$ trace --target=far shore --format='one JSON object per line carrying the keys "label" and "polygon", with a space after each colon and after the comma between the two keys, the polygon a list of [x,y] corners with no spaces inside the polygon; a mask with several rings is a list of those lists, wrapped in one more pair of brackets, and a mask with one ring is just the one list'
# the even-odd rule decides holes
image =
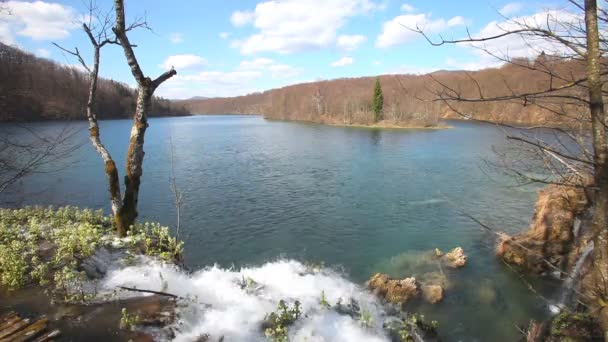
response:
{"label": "far shore", "polygon": [[269,118],[262,115],[265,120],[272,121],[291,122],[323,125],[339,127],[361,128],[364,129],[377,129],[410,130],[438,130],[454,128],[454,127],[441,122],[436,126],[418,126],[410,125],[412,126],[399,125],[391,123],[387,123],[381,122],[370,125],[361,124],[357,124],[335,123],[319,121],[303,120],[293,120],[287,119]]}
{"label": "far shore", "polygon": [[321,124],[325,124],[330,126],[345,127],[361,128],[376,129],[386,129],[409,130],[434,130],[449,129],[454,127],[443,123],[441,123],[435,126],[407,126],[392,124],[377,123],[372,125],[354,124],[325,123],[319,123]]}

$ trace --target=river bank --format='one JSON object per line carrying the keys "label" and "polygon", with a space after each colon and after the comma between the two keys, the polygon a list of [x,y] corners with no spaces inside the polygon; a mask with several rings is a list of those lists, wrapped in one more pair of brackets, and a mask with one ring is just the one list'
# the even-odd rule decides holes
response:
{"label": "river bank", "polygon": [[[33,316],[44,315],[71,340],[84,340],[93,337],[122,340],[143,339],[188,341],[194,339],[209,341],[226,338],[239,341],[282,341],[286,338],[296,341],[317,337],[327,341],[433,341],[438,338],[436,330],[441,324],[411,312],[421,300],[440,307],[442,300],[458,298],[462,289],[457,274],[468,263],[461,247],[445,253],[438,249],[422,253],[405,253],[399,260],[401,272],[409,272],[405,278],[393,278],[385,274],[374,274],[365,286],[358,285],[336,270],[319,265],[283,259],[233,270],[212,265],[191,273],[180,267],[181,243],[170,237],[168,228],[149,223],[138,225],[126,239],[114,238],[110,219],[98,212],[68,208],[28,208],[0,211],[0,270],[2,310],[13,310]],[[530,231],[511,237],[504,235],[497,248],[498,257],[524,271],[530,270],[564,279],[562,302],[546,303],[546,308],[560,313],[544,323],[531,322],[527,333],[531,341],[549,341],[571,338],[582,341],[593,341],[602,334],[597,318],[576,302],[584,301],[584,280],[591,267],[587,259],[588,234],[584,228],[587,205],[579,189],[550,186],[539,193]],[[488,304],[496,301],[496,289],[480,283],[476,289]],[[568,248],[563,244],[573,244],[575,248]]]}
{"label": "river bank", "polygon": [[[189,270],[201,270],[216,263],[223,270],[261,267],[278,260],[323,263],[352,283],[361,287],[374,273],[381,272],[398,279],[410,278],[414,273],[407,265],[412,259],[407,255],[439,249],[448,251],[460,245],[469,257],[467,266],[450,274],[454,285],[453,292],[437,305],[415,300],[410,303],[412,311],[423,313],[428,320],[440,322],[438,330],[447,341],[470,340],[490,340],[498,334],[506,341],[513,341],[520,335],[514,325],[527,326],[529,319],[543,320],[549,315],[548,310],[513,273],[494,257],[494,242],[474,223],[458,214],[448,202],[457,201],[462,209],[513,235],[527,226],[533,211],[536,186],[503,187],[501,177],[488,178],[479,167],[479,158],[494,158],[491,146],[504,144],[503,132],[493,126],[459,121],[449,123],[454,129],[438,130],[401,130],[355,129],[312,124],[267,121],[258,116],[198,116],[181,118],[151,118],[146,143],[146,153],[139,206],[140,220],[156,222],[169,226],[175,224],[175,208],[169,182],[170,156],[166,143],[171,135],[175,146],[175,169],[178,188],[184,189],[184,206],[181,219],[185,263]],[[110,210],[102,164],[94,150],[85,144],[73,157],[77,162],[55,173],[34,175],[2,195],[3,204],[16,207],[39,204],[59,206],[71,205]],[[100,122],[107,138],[107,146],[119,164],[126,160],[123,137],[130,135],[130,120],[109,120]],[[535,286],[547,297],[558,296],[554,282],[533,279]],[[73,127],[82,129],[82,140],[87,139],[86,122],[78,122]],[[55,125],[41,123],[40,128],[53,132]]]}
{"label": "river bank", "polygon": [[192,340],[283,341],[289,337],[298,340],[319,336],[328,341],[409,341],[405,336],[435,336],[434,328],[420,317],[384,304],[372,294],[334,271],[319,265],[307,265],[296,261],[282,260],[236,271],[211,266],[191,274],[180,267],[181,243],[169,235],[168,228],[149,223],[136,225],[126,238],[115,238],[110,219],[100,212],[67,207],[57,209],[28,207],[14,210],[0,209],[0,252],[1,309],[28,315],[44,315],[70,340],[88,340],[95,338],[118,340]]}

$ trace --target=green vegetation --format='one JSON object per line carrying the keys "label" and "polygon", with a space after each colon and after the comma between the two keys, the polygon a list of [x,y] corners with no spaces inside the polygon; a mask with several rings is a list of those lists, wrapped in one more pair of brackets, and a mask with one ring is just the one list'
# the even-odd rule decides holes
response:
{"label": "green vegetation", "polygon": [[142,244],[143,248],[141,252],[145,255],[159,258],[167,262],[171,262],[178,261],[183,251],[183,241],[178,241],[176,237],[172,237],[168,227],[164,227],[157,223],[151,223],[147,222],[142,224],[137,224],[130,229],[127,235],[130,239],[129,242],[133,247]]}
{"label": "green vegetation", "polygon": [[120,329],[123,330],[133,330],[136,325],[139,324],[140,320],[139,316],[135,314],[130,314],[128,313],[126,308],[122,308],[121,312]]}
{"label": "green vegetation", "polygon": [[365,309],[366,308],[361,308],[360,324],[364,327],[368,328],[372,328],[375,324],[374,319],[370,311]]}
{"label": "green vegetation", "polygon": [[601,340],[602,333],[597,321],[588,313],[574,312],[563,311],[552,320],[551,325],[550,334],[553,340],[568,341],[578,341]]}
{"label": "green vegetation", "polygon": [[296,301],[292,307],[288,307],[283,300],[280,299],[276,312],[272,312],[266,317],[265,322],[266,329],[264,330],[266,336],[270,341],[277,342],[288,342],[288,326],[292,325],[301,315],[300,302]]}
{"label": "green vegetation", "polygon": [[49,293],[57,299],[69,302],[84,302],[92,298],[94,294],[84,288],[88,278],[80,266],[82,261],[93,255],[100,247],[113,248],[117,247],[126,249],[131,255],[142,254],[169,262],[178,261],[183,250],[183,243],[170,236],[168,228],[155,223],[145,223],[134,226],[131,235],[124,239],[116,238],[111,218],[104,215],[102,210],[95,211],[71,207],[53,208],[27,207],[22,209],[0,209],[0,285],[12,291],[33,284],[48,286]]}
{"label": "green vegetation", "polygon": [[410,314],[404,319],[392,323],[387,329],[394,338],[394,340],[405,342],[415,341],[414,333],[416,332],[420,335],[427,336],[436,336],[436,330],[438,326],[438,321],[432,321],[428,324],[425,320],[424,315],[416,314]]}
{"label": "green vegetation", "polygon": [[380,83],[379,78],[376,78],[373,95],[372,102],[372,108],[374,115],[375,122],[383,121],[383,111],[384,99]]}
{"label": "green vegetation", "polygon": [[327,300],[325,294],[324,289],[321,293],[320,306],[326,309],[332,308],[331,307],[331,306]]}

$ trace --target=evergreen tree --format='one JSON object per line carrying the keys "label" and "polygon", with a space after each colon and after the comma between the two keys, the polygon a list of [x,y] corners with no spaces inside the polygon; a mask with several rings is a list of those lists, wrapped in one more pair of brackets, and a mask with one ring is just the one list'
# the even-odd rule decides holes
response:
{"label": "evergreen tree", "polygon": [[380,83],[379,78],[377,78],[375,84],[373,96],[372,101],[372,108],[375,115],[374,120],[375,118],[375,122],[378,122],[384,119],[383,116],[383,104],[384,100],[382,90]]}

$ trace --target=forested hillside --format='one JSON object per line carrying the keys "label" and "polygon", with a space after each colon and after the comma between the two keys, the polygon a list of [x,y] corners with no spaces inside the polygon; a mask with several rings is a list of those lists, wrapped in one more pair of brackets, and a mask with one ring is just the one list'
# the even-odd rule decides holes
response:
{"label": "forested hillside", "polygon": [[[419,126],[431,126],[443,118],[462,118],[456,111],[474,118],[493,121],[528,124],[568,124],[569,117],[555,115],[549,107],[557,104],[542,103],[538,98],[535,102],[507,98],[512,94],[532,93],[565,84],[571,78],[575,78],[585,70],[576,62],[555,60],[543,55],[534,60],[517,60],[502,67],[471,72],[459,71],[440,71],[427,75],[384,75],[379,77],[384,95],[384,118],[387,124]],[[230,98],[192,99],[178,102],[185,105],[195,114],[241,113],[246,114],[262,114],[267,118],[339,124],[353,124],[368,125],[374,123],[374,114],[371,109],[372,93],[376,77],[348,78],[300,84],[248,95]],[[505,96],[505,101],[479,102],[445,102],[438,100],[443,92],[448,92],[453,98],[456,93],[463,97],[480,97]],[[566,75],[561,79],[551,77],[540,68],[534,68],[540,64],[560,75]]]}
{"label": "forested hillside", "polygon": [[[69,120],[86,119],[85,111],[89,85],[88,75],[77,68],[61,65],[49,60],[40,58],[16,48],[0,43],[0,121],[21,121],[67,119]],[[98,86],[98,96],[96,112],[99,118],[126,118],[132,116],[135,108],[135,91],[124,84],[112,80],[100,79]],[[170,116],[187,115],[189,111],[182,105],[177,105],[168,100],[160,98],[154,98],[151,113],[155,116]]]}

